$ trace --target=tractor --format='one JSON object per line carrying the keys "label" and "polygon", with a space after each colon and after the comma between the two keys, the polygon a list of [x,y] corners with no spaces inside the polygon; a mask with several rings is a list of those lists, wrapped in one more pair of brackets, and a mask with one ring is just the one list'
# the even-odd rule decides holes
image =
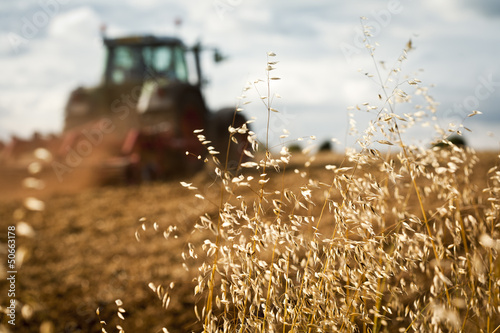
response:
{"label": "tractor", "polygon": [[[2,149],[1,162],[5,165],[20,160],[22,155],[36,147],[42,147],[49,151],[53,157],[51,167],[60,182],[77,169],[86,169],[101,182],[118,179],[131,183],[153,180],[194,173],[202,167],[208,145],[211,153],[220,152],[221,160],[229,156],[229,167],[238,165],[243,149],[248,142],[245,134],[238,134],[229,150],[228,126],[239,127],[246,123],[245,117],[230,107],[214,112],[208,110],[202,94],[203,80],[200,57],[203,47],[199,44],[189,48],[178,38],[146,35],[115,38],[103,38],[106,54],[105,67],[101,82],[95,87],[79,87],[71,92],[64,111],[64,127],[61,135],[41,138],[38,134],[31,140],[14,139]],[[214,49],[214,60],[217,62],[224,58]]]}

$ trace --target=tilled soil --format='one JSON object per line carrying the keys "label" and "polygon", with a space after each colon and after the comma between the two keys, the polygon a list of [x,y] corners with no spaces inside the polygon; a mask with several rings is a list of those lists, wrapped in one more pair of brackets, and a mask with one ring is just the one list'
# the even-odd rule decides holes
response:
{"label": "tilled soil", "polygon": [[[8,317],[2,318],[3,328],[16,332],[39,332],[41,328],[54,328],[53,332],[98,332],[102,329],[96,311],[99,307],[100,319],[105,321],[108,332],[115,331],[114,326],[121,325],[127,332],[158,332],[164,323],[177,328],[179,333],[189,331],[193,320],[192,274],[183,268],[181,254],[190,238],[193,225],[206,207],[177,181],[128,187],[124,186],[85,190],[78,194],[58,194],[44,199],[46,209],[42,212],[31,212],[24,209],[21,201],[17,200],[2,203],[0,213],[3,244],[7,239],[7,226],[16,224],[20,220],[25,221],[34,229],[34,235],[16,235],[17,262],[16,291],[17,308],[15,329],[7,324]],[[161,284],[175,282],[175,295],[166,312],[155,294],[148,286],[150,282]],[[6,269],[2,260],[1,306],[7,306]],[[123,302],[124,320],[117,317],[117,298]],[[178,227],[167,240],[162,233],[174,225]],[[6,246],[1,246],[2,257],[7,258]],[[23,260],[19,260],[19,253],[26,254]]]}
{"label": "tilled soil", "polygon": [[[0,332],[100,332],[103,326],[108,332],[115,332],[117,324],[127,332],[160,332],[164,325],[171,332],[186,332],[200,330],[193,309],[198,299],[193,296],[194,285],[192,281],[197,275],[197,263],[192,259],[184,261],[180,255],[188,250],[188,243],[201,243],[206,235],[191,232],[198,218],[205,213],[217,214],[217,206],[209,202],[217,202],[219,191],[209,174],[198,174],[193,182],[208,199],[203,201],[179,184],[179,180],[135,186],[122,186],[82,189],[75,193],[64,192],[41,194],[45,204],[44,211],[34,212],[23,208],[21,196],[2,199],[0,203],[0,258],[0,306],[8,307],[7,259],[7,228],[22,221],[31,226],[33,234],[18,227],[16,237],[17,254],[15,290],[16,308],[15,327],[8,324],[9,317],[0,314]],[[322,167],[328,163],[340,163],[341,156],[324,156],[314,163],[318,168],[309,168],[315,179],[327,181],[330,173]],[[496,163],[496,154],[483,154],[474,176],[484,186],[488,169]],[[172,297],[167,309],[163,308],[161,302],[149,286],[151,282],[155,285],[162,284]],[[177,226],[166,239],[163,233],[173,226]],[[125,311],[118,314],[120,306]]]}

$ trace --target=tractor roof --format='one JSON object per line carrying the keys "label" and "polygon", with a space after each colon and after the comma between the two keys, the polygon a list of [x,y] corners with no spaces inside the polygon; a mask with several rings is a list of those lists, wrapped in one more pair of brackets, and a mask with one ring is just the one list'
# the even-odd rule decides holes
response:
{"label": "tractor roof", "polygon": [[117,38],[104,38],[104,44],[109,47],[123,45],[179,45],[183,45],[182,41],[178,38],[174,37],[159,37],[151,35],[140,35],[136,36],[129,36]]}

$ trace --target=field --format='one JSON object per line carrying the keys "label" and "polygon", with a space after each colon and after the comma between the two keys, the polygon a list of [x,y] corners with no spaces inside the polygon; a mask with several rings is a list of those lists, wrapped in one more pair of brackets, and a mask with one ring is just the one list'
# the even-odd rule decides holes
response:
{"label": "field", "polygon": [[[98,332],[101,328],[100,319],[107,322],[104,327],[109,332],[116,331],[115,325],[120,325],[126,332],[160,332],[164,325],[171,332],[184,332],[201,329],[193,310],[195,302],[202,306],[206,296],[194,295],[195,279],[199,274],[198,267],[206,257],[184,260],[180,255],[189,251],[188,244],[201,244],[208,237],[206,232],[193,232],[193,228],[203,214],[216,215],[218,208],[204,202],[216,201],[219,194],[218,186],[208,172],[203,171],[192,180],[205,194],[205,200],[201,200],[175,180],[167,182],[146,184],[139,186],[123,186],[86,189],[78,193],[49,193],[44,199],[45,209],[40,212],[26,210],[19,199],[3,199],[0,212],[1,229],[5,230],[16,221],[25,221],[32,229],[24,230],[16,239],[18,258],[17,266],[16,297],[18,304],[15,330],[6,322],[10,319],[4,315],[0,332]],[[305,168],[306,157],[300,154],[291,160],[288,171],[271,178],[270,188],[279,188],[283,183],[291,190],[296,190],[312,179],[317,182],[331,183],[332,172],[324,166],[345,163],[343,156],[323,152]],[[471,187],[484,189],[488,181],[488,170],[497,164],[496,153],[481,153],[470,177]],[[155,292],[148,286],[151,282],[155,285],[161,284],[169,291],[171,302],[165,310]],[[7,295],[6,275],[2,275],[0,294]],[[408,207],[413,211],[418,204],[414,194],[409,200]],[[124,308],[123,321],[118,315],[118,308]],[[242,195],[252,195],[252,190],[243,190]],[[6,234],[2,231],[2,243],[6,241]],[[6,247],[2,247],[2,256],[6,257]],[[6,298],[2,295],[2,306],[6,306]],[[163,230],[170,234],[166,239]],[[174,283],[173,289],[169,290],[170,283]],[[100,318],[95,313],[99,309]]]}
{"label": "field", "polygon": [[[276,94],[271,89],[277,62],[269,52],[265,78],[244,89],[256,89],[267,112],[267,137],[260,142],[247,125],[228,128],[230,142],[238,142],[238,135],[247,134],[249,145],[238,155],[216,151],[200,129],[193,132],[208,150],[205,169],[191,178],[129,186],[92,187],[76,174],[59,184],[49,170],[30,166],[32,177],[23,181],[23,175],[3,175],[0,217],[3,257],[16,260],[0,270],[3,313],[1,331],[44,332],[284,332],[500,332],[500,203],[500,175],[497,152],[477,152],[460,142],[465,119],[482,113],[473,109],[460,124],[449,124],[446,130],[435,125],[436,135],[426,147],[407,144],[402,136],[408,128],[437,122],[437,104],[417,79],[400,78],[398,66],[388,72],[386,81],[377,70],[380,89],[377,105],[364,104],[350,108],[373,116],[365,129],[357,131],[354,118],[348,131],[357,141],[341,155],[327,151],[316,154],[292,153],[284,143],[277,152],[270,149],[268,139]],[[405,88],[420,99],[424,105],[414,103]],[[410,43],[397,61],[397,66],[405,60]],[[47,181],[46,189],[39,190],[39,179]],[[21,181],[32,190],[19,189]],[[15,311],[7,308],[15,298]],[[394,110],[403,103],[404,112]],[[282,139],[290,134],[284,129]]]}

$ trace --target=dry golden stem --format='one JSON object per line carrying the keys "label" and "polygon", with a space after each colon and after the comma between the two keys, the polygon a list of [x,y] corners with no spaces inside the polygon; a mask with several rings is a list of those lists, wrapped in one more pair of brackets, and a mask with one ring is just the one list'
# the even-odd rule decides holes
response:
{"label": "dry golden stem", "polygon": [[[358,287],[352,297],[347,310],[346,315],[349,316],[349,313],[353,303],[359,292],[359,289],[360,291],[364,279],[366,275],[366,272],[362,272],[364,273],[360,276],[358,283]],[[344,320],[341,327],[339,331],[342,331],[345,325],[345,320]]]}

